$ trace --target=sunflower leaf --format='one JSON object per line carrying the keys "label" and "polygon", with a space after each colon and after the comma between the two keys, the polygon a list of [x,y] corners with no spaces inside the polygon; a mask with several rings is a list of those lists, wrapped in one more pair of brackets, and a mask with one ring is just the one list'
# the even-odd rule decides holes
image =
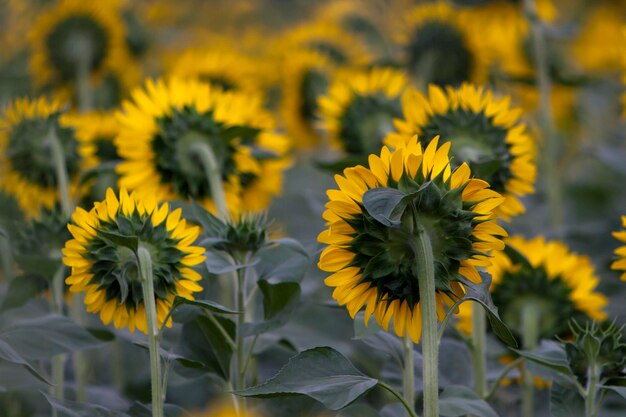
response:
{"label": "sunflower leaf", "polygon": [[110,232],[100,229],[98,229],[98,235],[99,235],[109,240],[113,243],[127,248],[133,251],[133,252],[137,252],[139,245],[139,240],[137,236],[129,236],[116,233]]}
{"label": "sunflower leaf", "polygon": [[[164,361],[169,362],[176,362],[184,367],[188,368],[192,368],[196,369],[205,367],[204,363],[193,359],[188,358],[183,356],[166,350],[160,347],[159,352],[160,356]],[[142,341],[134,341],[133,344],[144,349],[149,350],[149,343]]]}
{"label": "sunflower leaf", "polygon": [[16,364],[23,366],[29,372],[38,379],[46,384],[50,385],[50,383],[39,373],[21,356],[10,345],[4,341],[0,339],[0,359]]}
{"label": "sunflower leaf", "polygon": [[403,209],[402,205],[406,195],[400,191],[392,188],[381,187],[366,191],[363,196],[363,205],[369,214],[380,223],[386,226],[398,226],[403,213]]}
{"label": "sunflower leaf", "polygon": [[440,411],[440,416],[452,417],[456,417],[468,415],[475,415],[485,417],[498,417],[498,415],[484,400],[477,396],[475,392],[468,388],[463,386],[448,386],[441,394],[439,399]]}
{"label": "sunflower leaf", "polygon": [[580,396],[575,387],[566,386],[560,383],[555,381],[550,391],[550,415],[553,417],[585,417],[585,406],[584,399]]}
{"label": "sunflower leaf", "polygon": [[565,351],[559,343],[544,340],[537,349],[531,351],[512,349],[513,351],[527,359],[542,366],[555,370],[560,373],[571,378],[575,378],[575,377],[569,365]]}
{"label": "sunflower leaf", "polygon": [[264,321],[253,323],[246,323],[242,333],[246,336],[253,335],[265,332],[271,329],[277,328],[287,323],[299,300],[301,291],[300,286],[297,282],[281,282],[273,284],[265,280],[259,280],[257,284],[263,297]]}
{"label": "sunflower leaf", "polygon": [[198,307],[215,313],[228,314],[240,314],[240,312],[231,309],[213,301],[209,300],[191,300],[178,296],[176,296],[172,305],[171,311],[182,305],[188,305]]}
{"label": "sunflower leaf", "polygon": [[378,380],[369,377],[363,374],[354,367],[350,361],[337,351],[329,347],[318,347],[304,351],[293,357],[289,361],[278,373],[263,384],[245,390],[237,391],[235,394],[246,397],[258,397],[262,398],[301,395],[305,395],[318,401],[331,410],[338,410],[344,408],[378,384]]}
{"label": "sunflower leaf", "polygon": [[102,417],[130,417],[128,414],[118,411],[108,409],[99,405],[91,404],[79,403],[67,400],[61,400],[48,395],[42,392],[48,402],[52,407],[58,417],[95,417],[93,416]]}

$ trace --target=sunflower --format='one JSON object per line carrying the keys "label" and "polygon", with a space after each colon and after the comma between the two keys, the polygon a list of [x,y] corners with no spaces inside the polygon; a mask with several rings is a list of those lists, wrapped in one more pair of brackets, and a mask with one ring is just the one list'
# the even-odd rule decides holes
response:
{"label": "sunflower", "polygon": [[323,123],[329,133],[332,146],[352,155],[368,155],[377,151],[382,145],[383,138],[393,130],[393,119],[402,116],[401,102],[400,97],[407,85],[406,76],[402,72],[389,68],[374,68],[366,71],[350,70],[340,73],[333,81],[326,96],[320,97],[318,101]]}
{"label": "sunflower", "polygon": [[210,190],[202,165],[190,151],[195,143],[207,144],[214,154],[221,169],[227,204],[233,215],[245,207],[248,212],[266,208],[272,197],[280,192],[282,187],[282,172],[290,164],[286,155],[290,143],[283,137],[273,132],[274,121],[271,115],[261,107],[261,97],[237,92],[226,92],[197,81],[172,78],[168,81],[147,81],[144,88],[134,89],[131,101],[124,102],[122,112],[118,113],[120,132],[115,141],[119,153],[123,160],[117,167],[121,186],[133,190],[137,189],[143,195],[153,195],[158,199],[193,198],[212,210],[213,206]]}
{"label": "sunflower", "polygon": [[129,68],[125,40],[125,29],[117,7],[108,7],[103,3],[77,0],[63,0],[41,13],[28,36],[33,50],[30,66],[36,85],[61,85],[75,82],[78,77],[79,68],[85,59],[89,75],[95,78],[117,68]]}
{"label": "sunflower", "polygon": [[521,113],[519,109],[510,108],[510,98],[495,99],[491,91],[464,83],[459,89],[448,87],[445,91],[439,87],[430,85],[427,96],[411,88],[403,97],[404,120],[397,120],[396,125],[401,135],[391,135],[387,144],[393,146],[410,139],[415,133],[424,138],[440,135],[450,139],[455,163],[468,163],[474,175],[488,182],[492,189],[502,194],[505,200],[496,210],[497,214],[506,220],[525,211],[518,197],[533,192],[536,173],[536,168],[534,160],[536,151],[533,140],[528,134],[525,124],[520,121]]}
{"label": "sunflower", "polygon": [[[614,254],[619,258],[613,262],[610,269],[621,271],[626,271],[626,246],[621,246],[614,251]],[[613,236],[621,242],[626,244],[626,230],[622,230],[615,232],[613,232]],[[622,227],[626,229],[626,216],[622,216],[621,220],[622,222]],[[623,272],[620,277],[621,281],[626,281],[626,272]]]}
{"label": "sunflower", "polygon": [[409,12],[406,21],[401,30],[396,36],[397,41],[404,47],[404,60],[409,74],[421,84],[426,85],[433,83],[439,85],[458,85],[465,81],[480,83],[486,81],[487,71],[487,57],[475,24],[463,18],[463,14],[447,3],[441,3],[419,5]]}
{"label": "sunflower", "polygon": [[[110,188],[104,200],[96,203],[89,212],[79,207],[75,210],[68,228],[74,239],[67,241],[63,250],[65,266],[71,267],[71,274],[66,280],[72,293],[84,292],[87,311],[98,314],[105,325],[113,322],[116,328],[128,328],[133,333],[136,328],[147,334],[147,322],[137,256],[131,249],[115,243],[113,236],[125,236],[135,238],[149,251],[152,258],[158,325],[162,325],[176,296],[193,300],[193,293],[203,290],[197,282],[201,280],[201,276],[191,268],[204,260],[204,248],[192,246],[201,231],[197,226],[189,227],[181,216],[181,208],[170,212],[167,202],[158,207],[154,197],[141,199],[134,193],[129,195],[125,189],[120,190],[119,199]],[[167,326],[171,328],[171,319],[167,319]]]}
{"label": "sunflower", "polygon": [[[318,240],[328,245],[321,254],[318,268],[333,274],[324,280],[327,286],[334,287],[333,298],[346,307],[352,318],[364,305],[366,324],[373,314],[386,331],[394,318],[394,331],[400,336],[408,335],[414,342],[419,343],[422,324],[419,290],[413,269],[415,255],[411,249],[411,242],[415,239],[413,227],[416,216],[422,224],[433,245],[438,320],[445,315],[444,304],[450,306],[465,293],[464,282],[470,281],[476,283],[482,280],[476,269],[491,264],[487,252],[504,247],[498,236],[505,236],[506,232],[493,221],[493,208],[503,201],[499,194],[489,189],[485,181],[470,178],[470,169],[466,163],[451,171],[448,154],[450,142],[438,147],[438,138],[432,139],[424,151],[415,136],[411,141],[393,151],[384,146],[379,155],[369,155],[369,168],[358,166],[345,169],[343,176],[337,175],[336,180],[340,190],[328,190],[329,201],[324,215],[328,228],[319,235]],[[366,191],[381,187],[391,188],[415,195],[409,215],[403,215],[397,227],[386,226],[374,219],[365,209],[362,202]]]}
{"label": "sunflower", "polygon": [[261,92],[261,87],[253,60],[246,56],[230,50],[213,49],[205,50],[190,50],[181,55],[170,72],[172,76],[187,79],[196,79],[226,90],[234,90],[257,94]]}
{"label": "sunflower", "polygon": [[[567,246],[558,241],[547,241],[541,236],[528,240],[518,235],[507,239],[505,243],[514,250],[494,252],[492,264],[487,270],[492,276],[492,282],[490,290],[493,300],[505,322],[515,332],[521,332],[521,312],[527,305],[540,310],[539,334],[541,338],[567,337],[569,333],[568,321],[573,318],[579,321],[589,320],[604,321],[607,316],[603,309],[607,303],[607,298],[595,290],[599,280],[588,257],[571,252]],[[460,307],[458,328],[466,334],[471,334],[472,327],[469,303]]]}
{"label": "sunflower", "polygon": [[296,52],[285,58],[282,70],[284,74],[281,89],[282,96],[280,106],[280,112],[282,120],[289,135],[293,139],[295,147],[304,148],[311,147],[321,141],[320,131],[316,127],[318,120],[318,98],[326,92],[334,67],[329,60],[319,53],[308,51]]}
{"label": "sunflower", "polygon": [[61,145],[70,181],[70,194],[77,198],[78,190],[78,173],[85,167],[78,151],[78,143],[69,117],[63,113],[64,107],[59,100],[50,101],[41,97],[33,100],[23,98],[17,99],[5,109],[4,116],[0,121],[0,189],[15,198],[27,217],[34,218],[38,217],[42,209],[52,210],[59,201],[59,193],[55,165],[50,143],[55,134]]}

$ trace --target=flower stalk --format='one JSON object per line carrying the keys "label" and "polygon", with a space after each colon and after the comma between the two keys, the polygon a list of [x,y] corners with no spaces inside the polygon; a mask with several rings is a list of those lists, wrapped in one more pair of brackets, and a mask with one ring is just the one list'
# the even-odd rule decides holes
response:
{"label": "flower stalk", "polygon": [[93,107],[93,100],[91,88],[89,84],[90,66],[92,59],[91,46],[88,41],[84,40],[80,42],[80,49],[81,49],[77,63],[76,82],[76,87],[79,111],[82,113],[88,113]]}
{"label": "flower stalk", "polygon": [[210,146],[204,142],[204,136],[198,135],[200,140],[194,141],[189,147],[189,152],[197,156],[200,160],[203,166],[207,180],[211,190],[211,195],[217,211],[218,217],[224,220],[229,220],[229,213],[225,196],[220,166],[216,157]]}
{"label": "flower stalk", "polygon": [[596,407],[596,401],[598,389],[600,373],[601,371],[595,362],[592,362],[589,366],[588,371],[586,391],[585,402],[585,417],[597,417],[599,411],[599,407]]}
{"label": "flower stalk", "polygon": [[159,339],[160,334],[158,325],[153,278],[153,269],[151,256],[148,250],[144,247],[140,246],[137,251],[137,256],[142,282],[143,298],[147,321],[148,331],[151,378],[152,417],[164,417],[163,410],[163,399],[164,401],[162,381]]}
{"label": "flower stalk", "polygon": [[[236,351],[234,368],[235,376],[235,388],[242,391],[245,387],[245,368],[246,356],[243,331],[245,320],[245,306],[246,274],[244,269],[237,270],[236,301],[236,309],[239,313],[237,316],[236,339]],[[245,415],[246,409],[246,401],[245,397],[239,397],[239,416]]]}
{"label": "flower stalk", "polygon": [[405,335],[403,339],[404,366],[403,373],[403,397],[407,404],[409,404],[413,409],[415,402],[415,385],[414,364],[413,343],[409,336]]}
{"label": "flower stalk", "polygon": [[438,339],[436,305],[436,293],[435,282],[434,261],[431,240],[417,216],[415,214],[417,238],[414,242],[415,258],[415,271],[417,275],[422,316],[422,341],[424,394],[423,399],[423,417],[439,417],[438,400]]}
{"label": "flower stalk", "polygon": [[[522,315],[521,319],[523,346],[525,350],[531,350],[536,349],[539,339],[540,309],[532,303],[527,303],[523,308],[521,313]],[[534,383],[533,376],[526,363],[523,369],[522,413],[522,417],[532,417],[535,415],[534,410]]]}
{"label": "flower stalk", "polygon": [[[50,393],[56,398],[62,400],[64,399],[64,387],[66,354],[60,354],[52,357],[51,371],[53,384],[50,388]],[[51,289],[52,291],[52,301],[51,308],[54,313],[62,314],[63,310],[64,280],[65,268],[62,264],[57,270],[53,277]],[[56,417],[57,413],[55,409],[52,414]]]}
{"label": "flower stalk", "polygon": [[477,395],[481,398],[485,398],[487,391],[486,364],[486,315],[481,305],[476,302],[472,302],[472,358],[474,374],[474,388]]}

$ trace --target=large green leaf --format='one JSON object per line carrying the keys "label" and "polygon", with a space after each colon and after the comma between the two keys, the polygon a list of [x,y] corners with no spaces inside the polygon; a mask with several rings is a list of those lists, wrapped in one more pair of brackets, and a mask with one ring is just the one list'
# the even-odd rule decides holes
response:
{"label": "large green leaf", "polygon": [[196,202],[192,200],[191,211],[192,215],[197,223],[199,223],[203,230],[203,235],[211,237],[220,236],[224,233],[226,226],[222,221]]}
{"label": "large green leaf", "polygon": [[0,359],[16,364],[23,366],[27,370],[34,376],[41,381],[49,385],[49,382],[40,374],[17,352],[10,345],[4,341],[0,340]]}
{"label": "large green leaf", "polygon": [[553,417],[585,417],[585,400],[580,396],[575,387],[571,386],[565,386],[555,381],[550,392],[550,415]]}
{"label": "large green leaf", "polygon": [[104,343],[96,338],[86,330],[76,324],[68,318],[57,314],[46,314],[48,315],[13,320],[0,331],[0,340],[7,343],[27,359],[46,359],[58,354],[66,353],[99,347]]}
{"label": "large green leaf", "polygon": [[3,300],[1,310],[7,310],[13,308],[19,307],[47,288],[47,281],[42,275],[30,273],[26,273],[11,280],[6,294]]}
{"label": "large green leaf", "polygon": [[281,282],[273,284],[265,280],[261,280],[257,283],[263,297],[264,320],[260,322],[248,323],[247,322],[242,333],[246,336],[267,332],[268,330],[277,328],[287,323],[291,314],[295,309],[300,298],[300,285],[296,282]]}
{"label": "large green leaf", "polygon": [[223,274],[245,268],[253,266],[259,262],[259,259],[254,259],[250,262],[245,264],[237,264],[228,259],[224,253],[220,251],[212,250],[206,251],[206,257],[205,264],[209,272],[216,275]]}
{"label": "large green leaf", "polygon": [[607,385],[603,385],[602,388],[605,389],[612,391],[619,395],[623,398],[626,399],[626,388],[625,386]]}
{"label": "large green leaf", "polygon": [[288,281],[295,282],[301,281],[310,265],[310,259],[306,251],[301,245],[293,243],[286,243],[286,240],[279,240],[277,245],[273,245],[267,246],[258,251],[255,257],[259,262],[255,265],[255,270],[260,280],[268,280],[284,282]]}
{"label": "large green leaf", "polygon": [[319,401],[331,410],[338,410],[347,406],[376,385],[378,381],[363,374],[359,371],[340,353],[329,347],[319,347],[302,352],[294,357],[273,377],[263,384],[249,389],[235,392],[239,395],[249,397],[271,397],[295,395],[306,395]]}
{"label": "large green leaf", "polygon": [[407,195],[396,189],[392,188],[381,187],[368,190],[363,196],[363,205],[369,214],[380,223],[387,226],[395,226],[399,225],[402,214],[402,202]]}
{"label": "large green leaf", "polygon": [[139,238],[136,236],[129,236],[123,235],[119,233],[109,232],[98,228],[98,235],[104,237],[109,240],[113,243],[127,248],[131,250],[136,253],[138,249],[139,245]]}
{"label": "large green leaf", "polygon": [[482,399],[472,390],[463,386],[448,386],[441,394],[439,398],[440,416],[455,417],[470,415],[481,417],[498,417],[498,414]]}
{"label": "large green leaf", "polygon": [[55,411],[58,417],[132,417],[127,414],[120,411],[111,410],[101,406],[92,404],[80,403],[67,400],[60,400],[44,393],[42,393]]}
{"label": "large green leaf", "polygon": [[570,368],[565,351],[559,343],[544,340],[537,349],[530,351],[511,349],[525,358],[547,368],[552,369],[567,377],[574,378],[573,373]]}
{"label": "large green leaf", "polygon": [[[212,352],[215,356],[223,378],[229,378],[231,358],[233,354],[233,348],[225,339],[221,332],[213,320],[205,316],[199,316],[195,321],[207,345],[211,347]],[[235,336],[236,327],[234,322],[223,317],[215,316],[214,318],[234,341]],[[207,364],[201,357],[197,359]]]}

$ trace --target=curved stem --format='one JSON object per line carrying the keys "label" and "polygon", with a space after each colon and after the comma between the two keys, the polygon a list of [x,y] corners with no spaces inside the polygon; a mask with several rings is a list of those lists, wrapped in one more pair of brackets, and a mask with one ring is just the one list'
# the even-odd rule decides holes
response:
{"label": "curved stem", "polygon": [[[525,350],[532,350],[536,348],[539,338],[540,311],[533,303],[529,303],[523,307],[521,320],[523,344]],[[529,370],[526,364],[523,369],[522,414],[523,417],[534,417],[534,382],[532,373]]]}
{"label": "curved stem", "polygon": [[194,141],[189,147],[189,152],[195,154],[201,161],[204,169],[206,178],[209,184],[213,201],[215,205],[219,217],[226,222],[229,218],[229,213],[225,196],[222,177],[222,173],[220,167],[213,151],[209,145],[204,140],[204,136],[192,132],[187,135],[195,134],[199,136],[199,140]]}
{"label": "curved stem", "polygon": [[161,364],[159,346],[159,332],[154,291],[153,276],[153,269],[151,256],[148,250],[140,245],[137,251],[137,257],[142,280],[143,298],[147,321],[151,372],[152,414],[153,417],[164,417],[163,410],[163,402],[164,398],[162,389]]}
{"label": "curved stem", "polygon": [[486,315],[482,306],[475,301],[472,305],[472,359],[474,371],[474,388],[477,395],[481,398],[485,397],[487,390],[486,365]]}
{"label": "curved stem", "polygon": [[539,109],[539,121],[544,134],[544,149],[541,153],[544,176],[546,180],[546,190],[551,223],[557,235],[561,236],[564,217],[562,202],[563,198],[559,171],[556,163],[558,152],[555,135],[555,130],[552,111],[551,96],[552,85],[548,66],[545,36],[542,25],[537,14],[536,0],[524,0],[525,11],[532,29],[532,43],[537,82],[540,96]]}
{"label": "curved stem", "polygon": [[401,395],[393,389],[393,388],[381,381],[379,381],[377,385],[384,389],[390,393],[396,398],[399,400],[406,410],[410,417],[418,417],[412,406],[409,405],[405,400],[402,395]]}
{"label": "curved stem", "polygon": [[414,363],[413,343],[409,336],[405,334],[403,341],[404,366],[403,371],[403,395],[406,402],[413,408],[415,403],[415,386]]}
{"label": "curved stem", "polygon": [[415,248],[415,270],[418,280],[421,312],[422,316],[422,348],[423,360],[424,407],[423,417],[438,417],[438,336],[436,306],[436,295],[434,261],[431,242],[427,233],[415,215],[417,238],[414,242]]}
{"label": "curved stem", "polygon": [[500,374],[494,383],[493,387],[485,398],[487,402],[491,401],[494,397],[501,384],[502,380],[514,369],[525,360],[521,356],[512,362],[507,365]]}

